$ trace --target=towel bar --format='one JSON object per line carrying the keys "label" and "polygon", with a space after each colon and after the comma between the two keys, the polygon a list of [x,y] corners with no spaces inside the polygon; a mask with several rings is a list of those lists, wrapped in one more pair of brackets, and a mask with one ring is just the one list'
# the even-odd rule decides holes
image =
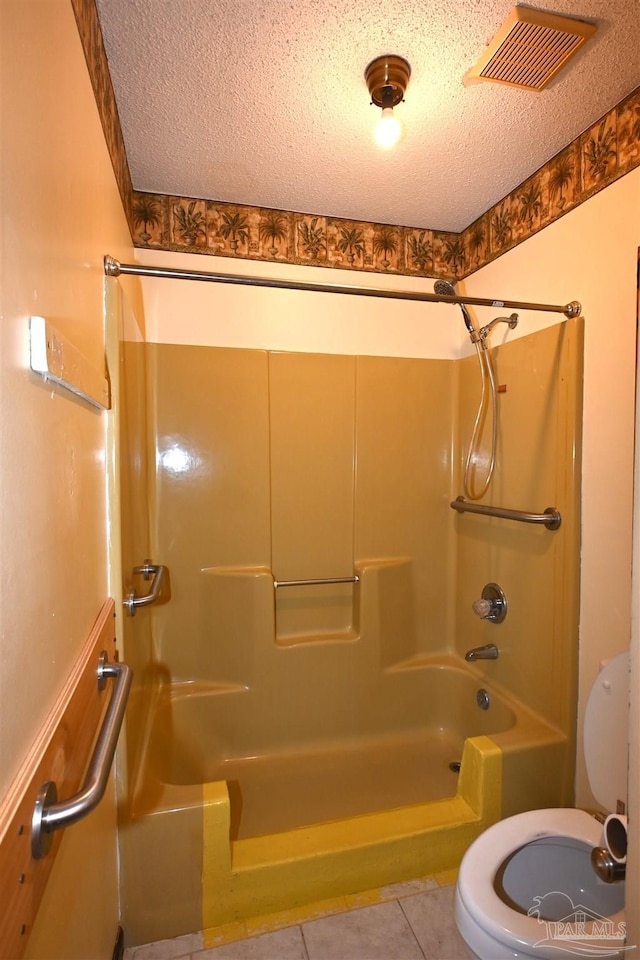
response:
{"label": "towel bar", "polygon": [[320,578],[314,579],[307,579],[283,581],[274,580],[274,589],[289,586],[303,586],[329,584],[352,583],[359,583],[359,576],[356,575],[348,577]]}

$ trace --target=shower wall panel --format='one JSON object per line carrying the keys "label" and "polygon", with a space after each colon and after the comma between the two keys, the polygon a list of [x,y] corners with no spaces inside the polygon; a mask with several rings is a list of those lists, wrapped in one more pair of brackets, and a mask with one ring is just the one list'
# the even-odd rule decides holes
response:
{"label": "shower wall panel", "polygon": [[[271,442],[271,490],[272,572],[277,581],[354,576],[355,357],[337,355],[271,353],[269,357],[269,399]],[[353,630],[353,588],[350,584],[284,587],[276,590],[276,631],[279,642],[289,642],[295,637],[344,634]]]}
{"label": "shower wall panel", "polygon": [[[151,554],[150,543],[148,418],[147,413],[147,374],[145,345],[142,341],[125,340],[120,336],[118,345],[110,337],[110,347],[119,352],[118,361],[111,364],[112,389],[117,401],[119,464],[120,549],[123,585],[125,594],[135,589],[137,595],[145,590],[133,575],[133,568],[142,564]],[[122,629],[124,658],[133,671],[133,681],[127,709],[127,775],[132,780],[139,765],[140,753],[143,748],[143,733],[155,679],[155,661],[150,617],[127,617],[122,610],[118,617]],[[125,311],[130,309],[124,297],[119,297],[118,310]]]}
{"label": "shower wall panel", "polygon": [[[457,612],[456,645],[459,653],[490,641],[499,646],[499,660],[477,662],[478,675],[499,684],[563,731],[571,743],[575,735],[579,600],[580,492],[579,476],[583,346],[583,320],[566,321],[494,349],[496,380],[502,391],[498,395],[499,432],[496,473],[483,503],[537,513],[551,506],[559,509],[563,520],[558,530],[466,513],[455,517],[457,552],[456,574]],[[461,362],[460,434],[462,439],[460,471],[481,390],[475,357]],[[471,605],[487,582],[497,582],[506,594],[509,609],[504,623],[497,625],[473,615]],[[526,776],[518,780],[526,791]]]}
{"label": "shower wall panel", "polygon": [[[171,599],[152,612],[158,669],[172,679],[250,687],[266,664],[258,646],[289,648],[325,641],[327,657],[353,656],[337,650],[337,643],[373,643],[371,632],[362,640],[363,597],[368,600],[367,625],[375,624],[378,667],[415,664],[433,652],[454,649],[459,653],[491,640],[501,648],[498,662],[481,662],[476,668],[568,733],[574,723],[577,592],[578,501],[576,471],[581,388],[582,325],[569,321],[495,348],[500,426],[496,475],[484,502],[535,512],[557,505],[564,517],[560,531],[451,511],[449,503],[461,490],[462,463],[480,392],[476,358],[454,361],[286,353],[149,343],[150,414],[155,423],[152,556],[171,570]],[[499,582],[510,600],[507,621],[499,626],[477,619],[470,607],[487,582]],[[360,574],[360,584],[273,588],[273,581],[344,576]]]}
{"label": "shower wall panel", "polygon": [[454,361],[357,357],[356,555],[361,558],[394,558],[405,561],[394,575],[394,586],[389,592],[397,601],[392,613],[397,625],[381,631],[391,643],[381,651],[385,666],[442,648],[448,645],[452,623],[453,541],[448,505],[450,500],[453,434],[457,404],[457,369]]}
{"label": "shower wall panel", "polygon": [[[171,599],[154,610],[154,628],[159,656],[172,680],[202,679],[243,684],[250,681],[252,668],[252,646],[248,638],[223,644],[218,641],[217,611],[210,577],[203,576],[202,570],[212,567],[270,569],[269,421],[268,416],[268,353],[260,351],[163,344],[148,344],[155,417],[155,508],[154,559],[170,567]],[[246,599],[241,597],[236,616],[241,620]]]}
{"label": "shower wall panel", "polygon": [[[363,655],[369,665],[373,646],[378,669],[450,647],[452,562],[452,519],[448,514],[456,387],[454,362],[265,352],[251,350],[148,344],[151,396],[156,438],[153,507],[155,518],[153,556],[170,569],[170,601],[153,609],[158,658],[171,679],[221,684],[225,688],[252,686],[264,669],[306,669],[304,657],[270,659],[269,646],[283,649],[325,642],[324,659],[347,656],[353,670]],[[271,581],[349,576],[359,573],[361,583],[273,589]],[[362,601],[368,596],[368,637],[361,637]],[[337,650],[343,643],[368,646],[368,654]],[[272,587],[265,593],[265,576]]]}
{"label": "shower wall panel", "polygon": [[[469,665],[479,686],[517,699],[557,728],[564,780],[559,794],[570,799],[575,729],[579,543],[578,478],[583,323],[570,320],[495,349],[500,424],[497,471],[484,502],[537,513],[553,505],[562,512],[562,527],[554,533],[538,526],[451,511],[450,502],[461,491],[462,464],[480,392],[476,358],[459,361],[306,354],[167,344],[127,345],[123,391],[131,422],[122,435],[126,457],[123,553],[129,566],[142,562],[143,542],[150,536],[152,558],[170,569],[170,583],[160,602],[127,622],[126,644],[138,664],[139,692],[128,719],[128,761],[135,771],[151,692],[164,680],[193,693],[212,695],[221,715],[208,735],[212,756],[270,756],[399,730],[422,710],[414,695],[435,654],[458,653],[492,641],[499,647],[499,659]],[[536,737],[521,749],[496,738],[504,753],[504,812],[525,809],[539,793]],[[476,618],[470,606],[489,581],[503,586],[510,604],[506,621],[498,626]],[[274,581],[355,575],[359,583],[274,588]],[[138,439],[144,410],[144,371],[148,377],[146,412],[151,426],[148,449]],[[148,505],[143,490],[149,472]]]}

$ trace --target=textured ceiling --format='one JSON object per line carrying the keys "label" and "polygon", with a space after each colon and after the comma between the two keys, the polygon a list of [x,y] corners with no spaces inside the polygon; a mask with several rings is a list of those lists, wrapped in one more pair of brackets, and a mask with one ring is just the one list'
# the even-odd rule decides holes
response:
{"label": "textured ceiling", "polygon": [[[541,94],[490,83],[465,86],[461,80],[515,5],[509,0],[408,0],[386,5],[370,0],[97,0],[134,189],[353,219],[460,232],[640,84],[640,3],[636,0],[551,0],[539,8],[595,21],[599,30],[572,62]],[[393,151],[383,151],[373,142],[373,128],[380,110],[370,105],[363,75],[369,61],[385,53],[395,53],[410,61],[412,73],[404,104],[397,108],[406,129],[402,142]]]}

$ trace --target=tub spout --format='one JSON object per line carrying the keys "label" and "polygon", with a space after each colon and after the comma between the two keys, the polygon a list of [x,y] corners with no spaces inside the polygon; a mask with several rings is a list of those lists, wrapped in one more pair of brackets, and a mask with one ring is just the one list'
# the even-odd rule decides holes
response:
{"label": "tub spout", "polygon": [[470,662],[478,660],[493,660],[498,659],[499,651],[495,644],[491,643],[471,649],[465,655],[465,660]]}

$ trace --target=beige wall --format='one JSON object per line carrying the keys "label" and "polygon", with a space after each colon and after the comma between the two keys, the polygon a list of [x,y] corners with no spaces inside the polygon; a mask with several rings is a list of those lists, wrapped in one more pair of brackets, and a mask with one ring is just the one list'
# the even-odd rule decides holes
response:
{"label": "beige wall", "polygon": [[[576,299],[581,302],[585,321],[585,351],[582,473],[582,514],[577,803],[592,803],[582,756],[581,730],[586,700],[601,661],[628,648],[630,639],[634,409],[636,343],[636,288],[637,254],[640,243],[640,170],[636,170],[467,280],[466,291],[474,295],[563,303]],[[548,315],[523,313],[518,333],[533,329],[548,321]]]}
{"label": "beige wall", "polygon": [[[0,420],[1,508],[0,689],[0,798],[4,795],[62,685],[108,592],[105,487],[105,415],[50,385],[29,370],[28,317],[42,314],[83,352],[93,367],[104,368],[102,255],[107,252],[130,257],[130,243],[70,3],[66,0],[4,0],[1,7],[2,27],[2,234]],[[33,957],[110,957],[117,928],[114,792],[110,791],[103,808],[81,826],[67,831],[29,950]]]}
{"label": "beige wall", "polygon": [[[448,359],[458,356],[464,342],[464,330],[457,308],[446,304],[428,303],[236,286],[232,285],[145,278],[143,284],[147,339],[151,342],[377,356]],[[433,293],[433,281],[429,279],[348,273],[340,270],[246,261],[137,249],[136,259],[143,263],[242,276],[273,277],[295,281]]]}
{"label": "beige wall", "polygon": [[[640,502],[636,494],[634,506],[633,543],[632,620],[630,719],[629,785],[629,796],[634,798],[637,808],[637,799],[640,794]],[[628,854],[626,878],[627,890],[627,926],[628,942],[635,946],[627,952],[635,960],[640,956],[640,845],[632,833]],[[636,406],[635,490],[639,490],[640,480],[640,418]],[[640,381],[636,395],[640,397]]]}

